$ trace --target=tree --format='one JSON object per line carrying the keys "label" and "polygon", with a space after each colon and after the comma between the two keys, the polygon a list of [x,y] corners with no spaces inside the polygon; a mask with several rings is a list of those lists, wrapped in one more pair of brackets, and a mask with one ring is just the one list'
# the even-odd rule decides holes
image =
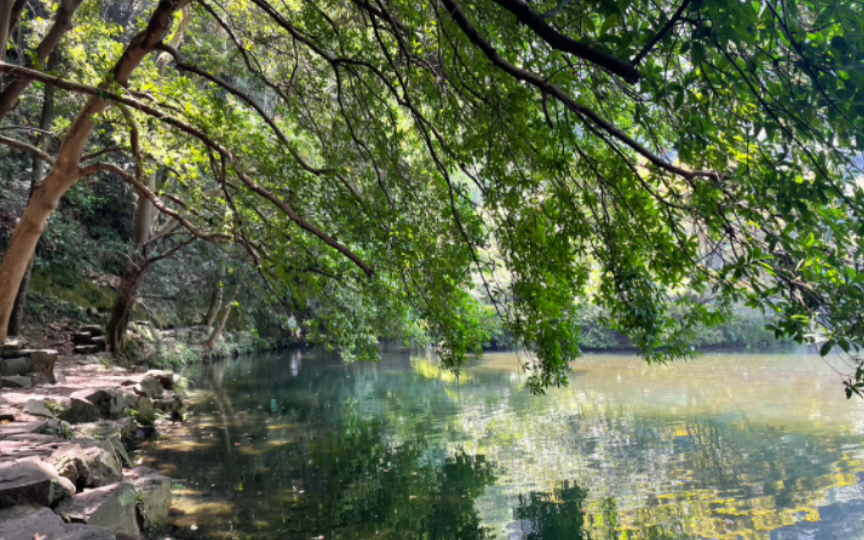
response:
{"label": "tree", "polygon": [[[627,334],[649,360],[688,356],[688,334],[697,322],[717,324],[739,301],[777,314],[776,333],[853,351],[862,343],[861,209],[864,198],[858,185],[864,105],[862,7],[854,2],[774,0],[757,4],[714,0],[583,2],[484,0],[308,2],[281,6],[261,0],[217,4],[202,0],[191,5],[196,16],[179,51],[163,41],[180,3],[162,1],[99,87],[4,62],[0,70],[92,97],[68,131],[52,170],[37,190],[0,265],[0,333],[28,259],[58,198],[84,173],[116,173],[198,238],[232,240],[245,249],[279,301],[316,308],[315,333],[363,357],[374,356],[374,340],[389,327],[431,336],[446,366],[456,367],[483,342],[485,302],[523,346],[533,352],[531,388],[565,384],[568,362],[579,354],[575,304],[587,298],[608,310],[611,325]],[[140,139],[163,149],[151,159],[182,172],[179,189],[156,193],[125,168],[102,162],[79,168],[84,146],[109,103],[120,105],[143,127]],[[170,53],[174,66],[156,89],[153,53]],[[690,301],[694,294],[713,297],[711,305]],[[674,303],[685,306],[685,316],[672,316]],[[202,196],[216,188],[220,197]]]}

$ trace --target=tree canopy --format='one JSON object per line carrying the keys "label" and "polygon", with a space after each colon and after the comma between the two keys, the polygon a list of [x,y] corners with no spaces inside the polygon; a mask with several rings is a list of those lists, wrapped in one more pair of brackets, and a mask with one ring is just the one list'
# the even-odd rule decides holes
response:
{"label": "tree canopy", "polygon": [[[864,10],[856,1],[579,0],[283,0],[163,0],[159,3],[61,0],[55,18],[75,16],[56,39],[47,20],[20,15],[31,51],[15,50],[0,67],[7,79],[0,106],[8,131],[14,103],[38,100],[41,84],[61,89],[67,113],[51,127],[62,143],[54,156],[6,133],[0,140],[54,164],[36,192],[0,266],[0,298],[18,289],[20,258],[29,255],[51,208],[49,192],[62,196],[77,179],[94,174],[118,174],[193,237],[243,247],[276,302],[315,313],[310,325],[317,337],[363,358],[374,356],[376,339],[385,333],[430,337],[447,367],[457,367],[482,344],[491,317],[497,319],[531,353],[532,389],[565,383],[568,363],[580,354],[576,308],[589,301],[607,309],[610,325],[627,335],[650,361],[690,356],[689,336],[696,323],[718,324],[741,302],[773,314],[776,334],[854,353],[863,342],[861,243],[861,151],[864,140]],[[45,61],[55,45],[63,61],[49,71]],[[861,370],[848,381],[847,394],[861,390]],[[159,170],[164,178],[157,187],[143,180]],[[171,36],[183,25],[184,40],[172,46]]]}

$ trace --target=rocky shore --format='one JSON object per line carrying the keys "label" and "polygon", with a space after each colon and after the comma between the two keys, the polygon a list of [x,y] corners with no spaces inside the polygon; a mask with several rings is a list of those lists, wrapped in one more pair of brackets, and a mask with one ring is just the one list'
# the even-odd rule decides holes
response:
{"label": "rocky shore", "polygon": [[104,353],[84,355],[62,355],[51,349],[28,349],[25,343],[9,342],[3,346],[0,364],[0,538],[4,540],[136,540],[156,534],[167,519],[171,504],[171,479],[145,467],[137,466],[133,450],[137,441],[155,436],[159,430],[182,418],[186,404],[183,379],[168,371],[150,371],[132,372],[112,365]]}

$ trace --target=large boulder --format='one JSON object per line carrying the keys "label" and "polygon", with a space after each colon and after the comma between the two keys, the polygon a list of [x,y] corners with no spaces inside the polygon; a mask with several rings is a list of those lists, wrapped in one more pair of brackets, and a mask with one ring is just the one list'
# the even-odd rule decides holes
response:
{"label": "large boulder", "polygon": [[141,424],[148,425],[152,425],[155,420],[155,409],[153,400],[146,396],[141,396],[138,401],[137,419]]}
{"label": "large boulder", "polygon": [[0,508],[7,508],[20,504],[37,504],[43,506],[48,506],[61,499],[73,495],[76,491],[74,485],[67,479],[60,476],[57,471],[37,458],[26,458],[10,463],[0,463]]}
{"label": "large boulder", "polygon": [[4,540],[33,540],[37,538],[47,540],[116,540],[115,534],[105,528],[78,524],[67,524],[57,515],[49,509],[36,506],[18,506],[10,509],[0,511],[0,537]]}
{"label": "large boulder", "polygon": [[170,371],[156,370],[150,370],[145,373],[145,377],[150,376],[157,379],[165,390],[174,390],[175,382],[179,381],[179,377]]}
{"label": "large boulder", "polygon": [[15,388],[28,388],[32,387],[33,383],[33,377],[27,376],[6,376],[0,377],[0,387]]}
{"label": "large boulder", "polygon": [[70,396],[72,400],[81,400],[88,401],[94,405],[102,418],[111,419],[119,419],[128,407],[126,400],[122,391],[115,389],[99,388],[77,391]]}
{"label": "large boulder", "polygon": [[172,502],[171,479],[148,467],[137,467],[126,473],[127,478],[132,481],[137,493],[139,518],[144,530],[149,531],[161,529],[166,523]]}
{"label": "large boulder", "polygon": [[158,399],[162,398],[164,391],[162,383],[155,377],[151,375],[145,374],[142,378],[139,383],[134,386],[134,389],[137,394],[149,397],[152,399]]}
{"label": "large boulder", "polygon": [[60,475],[70,480],[80,489],[87,487],[103,487],[117,482],[122,479],[122,467],[111,442],[104,440],[83,439],[74,439],[68,444],[57,449],[46,461],[55,467]]}
{"label": "large boulder", "polygon": [[113,532],[119,540],[140,540],[140,532],[137,521],[136,510],[137,495],[133,484],[127,480],[122,482],[92,490],[61,502],[55,510],[65,521],[103,527]]}
{"label": "large boulder", "polygon": [[76,431],[83,437],[106,441],[111,444],[117,456],[127,465],[131,463],[131,460],[122,441],[124,434],[124,429],[129,429],[125,421],[118,421],[105,420],[93,423],[76,425]]}
{"label": "large boulder", "polygon": [[33,416],[49,418],[54,418],[54,414],[47,407],[44,400],[40,399],[30,399],[25,404],[23,409],[26,414]]}
{"label": "large boulder", "polygon": [[0,360],[0,375],[5,376],[19,376],[30,372],[31,369],[30,364],[30,359],[27,357],[18,357],[16,358],[9,358]]}
{"label": "large boulder", "polygon": [[73,424],[94,422],[99,421],[101,417],[98,407],[87,399],[78,398],[73,396],[70,400],[70,404],[68,409],[62,415],[63,419]]}

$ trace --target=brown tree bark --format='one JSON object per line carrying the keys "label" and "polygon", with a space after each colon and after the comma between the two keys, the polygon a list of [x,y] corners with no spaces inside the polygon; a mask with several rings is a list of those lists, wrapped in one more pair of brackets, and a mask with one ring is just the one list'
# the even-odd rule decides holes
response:
{"label": "brown tree bark", "polygon": [[[9,320],[16,295],[38,241],[47,226],[48,219],[56,208],[60,200],[81,175],[79,163],[82,152],[95,127],[95,121],[110,103],[95,95],[87,103],[70,127],[51,170],[36,190],[12,236],[10,243],[0,265],[0,343],[5,341]],[[111,80],[125,87],[131,75],[147,54],[155,50],[170,27],[173,13],[185,4],[188,0],[162,0],[155,9],[147,27],[134,37],[103,84],[106,88]]]}
{"label": "brown tree bark", "polygon": [[[136,250],[136,254],[124,273],[106,330],[109,344],[113,353],[121,352],[126,348],[128,325],[138,293],[151,264],[147,261],[147,244],[153,237],[153,227],[156,216],[156,208],[147,197],[139,194],[136,208],[133,240]],[[188,6],[183,6],[183,15],[179,27],[168,44],[175,48],[181,42],[192,19],[192,13]],[[163,76],[168,63],[171,59],[170,55],[163,53],[157,57],[156,64],[160,77]],[[152,173],[148,180],[148,188],[155,193],[157,174]]]}
{"label": "brown tree bark", "polygon": [[205,327],[211,328],[221,308],[223,299],[223,288],[218,285],[211,299],[210,305],[204,319]]}
{"label": "brown tree bark", "polygon": [[[51,27],[47,34],[39,44],[32,52],[25,65],[29,67],[43,63],[51,55],[62,38],[72,27],[72,19],[75,12],[84,0],[61,0],[60,4]],[[33,80],[23,76],[16,76],[0,94],[0,122],[15,105],[19,97]],[[5,61],[5,45],[3,49],[4,55],[0,60]],[[9,0],[0,0],[0,8],[2,3]]]}
{"label": "brown tree bark", "polygon": [[127,332],[130,317],[137,298],[137,293],[145,276],[148,267],[146,263],[138,267],[131,262],[122,281],[113,305],[110,319],[106,329],[107,340],[112,352],[116,353],[123,350],[126,346]]}
{"label": "brown tree bark", "polygon": [[227,301],[223,303],[223,308],[209,337],[204,347],[204,356],[209,356],[212,352],[214,348],[222,339],[222,335],[226,324],[234,304],[235,300],[240,288],[240,284],[236,283],[228,297]]}
{"label": "brown tree bark", "polygon": [[[16,337],[20,334],[26,300],[35,259],[35,253],[30,259],[27,269],[16,296],[8,328],[8,335]],[[43,104],[40,117],[39,129],[45,131],[49,130],[54,114],[54,87],[46,85],[44,91]],[[45,162],[39,156],[34,156],[33,160],[28,200],[32,197],[36,187],[43,175]],[[55,69],[58,63],[58,55],[56,51],[49,58],[49,70]],[[42,146],[44,137],[41,133],[37,133],[36,147]]]}

